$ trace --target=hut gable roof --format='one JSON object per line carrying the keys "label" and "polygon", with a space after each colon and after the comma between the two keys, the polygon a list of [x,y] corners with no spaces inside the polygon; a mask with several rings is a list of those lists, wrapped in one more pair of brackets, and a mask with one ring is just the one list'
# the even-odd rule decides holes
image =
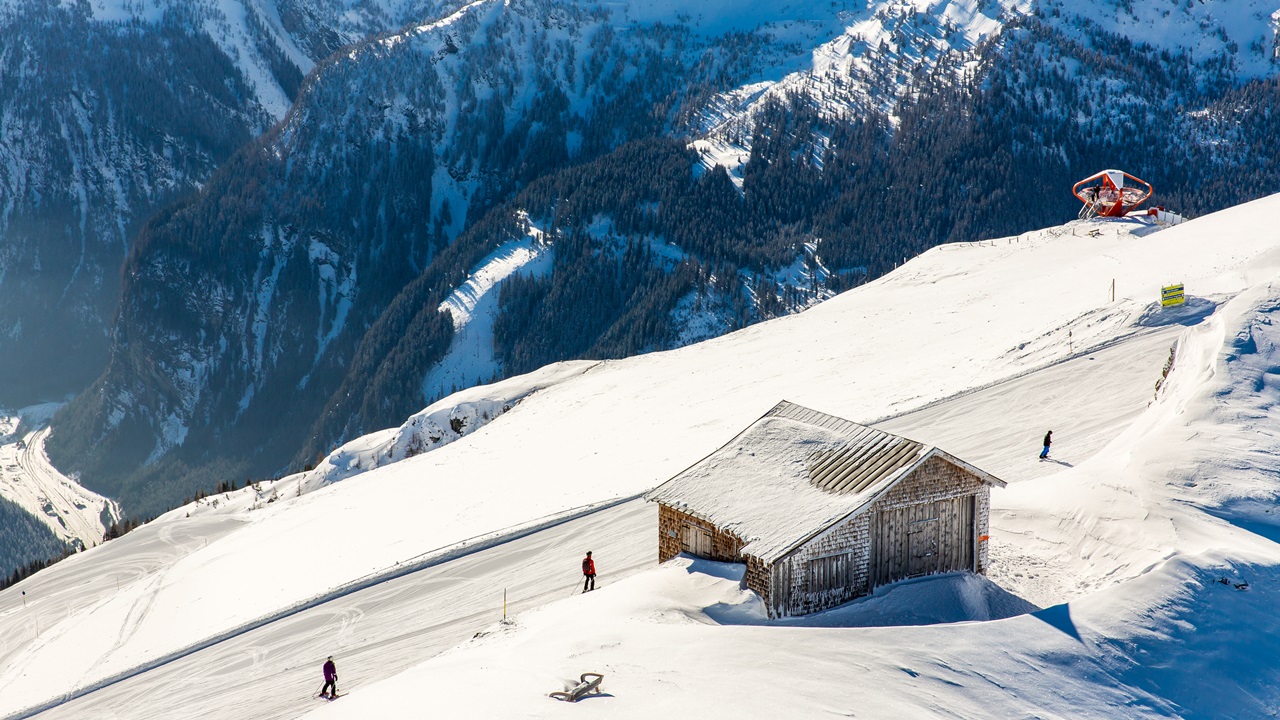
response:
{"label": "hut gable roof", "polygon": [[1005,485],[1002,481],[934,447],[783,401],[718,450],[648,493],[647,498],[709,522],[740,537],[746,543],[741,551],[770,564],[815,534],[865,508],[931,456],[940,455],[989,484]]}

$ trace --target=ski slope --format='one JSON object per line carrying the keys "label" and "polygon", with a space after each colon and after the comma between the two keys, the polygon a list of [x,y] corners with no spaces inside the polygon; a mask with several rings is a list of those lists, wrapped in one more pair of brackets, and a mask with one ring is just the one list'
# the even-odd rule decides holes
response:
{"label": "ski slope", "polygon": [[[1270,619],[1277,550],[1265,511],[1280,492],[1259,468],[1280,465],[1267,423],[1276,350],[1262,339],[1231,345],[1242,328],[1268,328],[1269,283],[1280,271],[1280,195],[1158,232],[1141,223],[1078,223],[998,241],[936,248],[883,278],[801,313],[681,350],[542,373],[557,380],[526,396],[527,377],[467,391],[440,403],[525,398],[450,444],[364,472],[359,448],[385,447],[390,430],[337,451],[348,470],[319,485],[293,477],[168,514],[146,528],[53,567],[0,595],[0,717],[174,717],[297,717],[309,711],[324,655],[335,654],[347,699],[316,709],[315,717],[418,717],[425,697],[445,716],[544,717],[569,711],[544,695],[581,671],[605,671],[608,696],[590,701],[613,717],[649,717],[668,711],[765,717],[831,714],[1005,716],[1033,714],[1081,717],[1212,715],[1213,704],[1192,694],[1197,674],[1241,689],[1226,706],[1234,717],[1259,716],[1275,694],[1277,633]],[[682,562],[649,573],[657,533],[644,506],[624,504],[528,534],[531,521],[573,508],[640,493],[695,462],[783,398],[935,443],[1011,482],[993,495],[991,579],[950,576],[892,586],[871,598],[803,622],[767,624],[727,567]],[[603,588],[598,592],[528,610],[573,588],[582,551],[595,550]],[[1182,280],[1194,302],[1180,314],[1153,312],[1160,285]],[[432,658],[497,620],[500,587],[516,588],[517,620]],[[1055,429],[1055,463],[1034,462],[1043,430]],[[1158,401],[1154,386],[1176,340],[1178,361]],[[1247,593],[1212,582],[1221,574],[1254,582]],[[397,572],[443,548],[452,549],[415,572]],[[829,683],[851,668],[866,681]],[[387,580],[335,593],[363,577]],[[1246,632],[1257,652],[1238,653]],[[481,536],[478,553],[457,544]],[[522,538],[501,545],[504,527]]]}
{"label": "ski slope", "polygon": [[636,540],[651,537],[657,510],[638,499],[622,505],[358,591],[236,636],[140,674],[123,678],[103,689],[61,704],[35,717],[69,719],[94,717],[166,720],[181,717],[291,719],[312,708],[320,683],[314,660],[336,652],[341,691],[369,684],[387,675],[413,667],[425,657],[446,650],[503,618],[503,590],[509,592],[509,610],[512,614],[569,596],[580,589],[578,579],[563,573],[563,559],[577,554],[579,542],[589,541],[610,558],[610,577],[622,578],[656,564],[656,546]]}

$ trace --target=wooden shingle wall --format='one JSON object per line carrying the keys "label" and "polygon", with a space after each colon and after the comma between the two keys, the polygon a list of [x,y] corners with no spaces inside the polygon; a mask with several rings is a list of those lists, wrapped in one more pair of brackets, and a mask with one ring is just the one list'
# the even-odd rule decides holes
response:
{"label": "wooden shingle wall", "polygon": [[990,486],[985,486],[978,491],[976,496],[975,517],[975,528],[977,537],[976,548],[976,572],[985,574],[988,566],[988,551],[989,543],[986,539],[989,533],[990,503]]}
{"label": "wooden shingle wall", "polygon": [[[960,570],[984,571],[986,563],[986,542],[981,540],[987,533],[990,489],[982,480],[963,468],[935,456],[878,500],[869,511],[874,513],[876,527],[873,533],[872,586],[922,574]],[[928,550],[932,556],[924,557],[918,541],[930,538],[938,544]]]}
{"label": "wooden shingle wall", "polygon": [[746,566],[745,580],[746,588],[757,593],[764,601],[767,607],[771,606],[771,599],[773,587],[773,568],[752,556],[745,556]]}
{"label": "wooden shingle wall", "polygon": [[707,559],[724,562],[742,562],[740,551],[744,543],[741,539],[731,533],[719,530],[710,523],[659,503],[659,562],[664,562],[685,550],[684,543],[686,527],[698,528],[709,536],[710,546],[702,552],[694,552],[699,556]]}
{"label": "wooden shingle wall", "polygon": [[[765,599],[774,617],[801,615],[836,606],[868,592],[868,574],[870,551],[870,514],[861,513],[846,522],[816,537],[777,562],[776,577],[778,597]],[[812,586],[815,579],[811,564],[832,557],[826,564],[838,566],[847,576],[847,582],[838,588],[823,590]]]}
{"label": "wooden shingle wall", "polygon": [[680,529],[681,525],[680,518],[683,514],[676,511],[663,504],[659,503],[658,520],[658,559],[659,563],[665,562],[681,553]]}
{"label": "wooden shingle wall", "polygon": [[877,501],[873,509],[884,510],[911,504],[929,502],[957,497],[970,494],[987,487],[980,479],[969,472],[938,457],[932,457]]}

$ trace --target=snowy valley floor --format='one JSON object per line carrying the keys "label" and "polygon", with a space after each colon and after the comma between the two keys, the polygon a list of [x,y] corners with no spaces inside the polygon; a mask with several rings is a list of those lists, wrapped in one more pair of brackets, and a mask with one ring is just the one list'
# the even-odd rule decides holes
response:
{"label": "snowy valley floor", "polygon": [[[802,313],[682,350],[607,363],[570,364],[452,397],[423,415],[459,412],[482,427],[417,457],[403,451],[426,421],[350,443],[315,474],[180,510],[0,593],[0,718],[260,718],[567,717],[648,718],[674,713],[724,717],[1272,717],[1280,705],[1280,545],[1277,420],[1280,292],[1269,284],[1280,272],[1279,196],[1154,234],[1139,226],[1074,224],[1008,240],[935,249],[882,279]],[[736,579],[740,568],[682,559],[657,568],[654,508],[630,501],[493,546],[494,533],[568,508],[641,493],[699,459],[783,398],[939,445],[1010,482],[993,494],[991,577],[941,576],[882,587],[874,596],[810,618],[768,623]],[[603,672],[605,694],[574,707],[546,697],[585,670]],[[1175,277],[1187,283],[1191,306],[1169,314],[1151,310],[1152,289]],[[335,654],[346,697],[329,705],[312,698],[325,654]],[[577,560],[592,548],[601,567],[601,590],[576,596]],[[1055,462],[1037,462],[1038,441],[1046,428],[1055,430]],[[1157,396],[1155,387],[1175,342],[1178,362]],[[508,589],[514,623],[500,625],[502,589]],[[490,538],[468,555],[456,543],[477,535]],[[1119,298],[1103,299],[1112,277],[1118,277]]]}

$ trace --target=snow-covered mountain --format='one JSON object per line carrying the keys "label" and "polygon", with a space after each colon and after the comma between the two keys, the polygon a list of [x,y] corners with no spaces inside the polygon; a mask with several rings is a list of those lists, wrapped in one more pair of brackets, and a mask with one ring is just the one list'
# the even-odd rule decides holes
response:
{"label": "snow-covered mountain", "polygon": [[[688,347],[622,360],[563,364],[452,396],[393,429],[347,443],[310,472],[201,500],[1,592],[0,714],[54,718],[128,712],[129,717],[291,717],[312,709],[323,657],[335,655],[347,699],[316,709],[316,717],[415,717],[428,696],[442,714],[552,717],[566,708],[545,695],[584,670],[604,672],[607,695],[588,701],[624,718],[679,710],[750,717],[811,716],[834,708],[871,716],[1269,716],[1279,698],[1274,681],[1280,630],[1273,613],[1280,555],[1273,509],[1280,444],[1269,420],[1275,403],[1277,244],[1280,194],[1167,229],[1146,221],[1082,221],[1007,238],[934,248],[889,274],[807,310]],[[943,447],[1010,482],[992,495],[991,577],[946,576],[899,583],[839,609],[801,620],[769,622],[732,567],[678,560],[655,570],[655,512],[632,498],[686,468],[746,426],[783,397]],[[572,599],[578,557],[593,548],[605,587]],[[1159,309],[1160,287],[1182,281],[1190,300],[1183,308]],[[1044,428],[1055,430],[1055,463],[1034,458]],[[232,703],[220,681],[230,667],[240,680]],[[852,668],[867,682],[831,683],[829,677]],[[504,588],[516,616],[502,625]]]}
{"label": "snow-covered mountain", "polygon": [[[737,88],[714,99],[700,115],[697,147],[709,168],[719,164],[737,172],[750,156],[756,118],[772,102],[806,105],[828,120],[859,115],[875,109],[895,119],[899,103],[910,98],[942,63],[962,82],[978,62],[1008,61],[1001,47],[1025,41],[1037,24],[1051,28],[1053,37],[1037,37],[1039,67],[1017,68],[1014,81],[1041,95],[1042,111],[1072,113],[1089,132],[1107,135],[1132,131],[1133,106],[1187,99],[1166,96],[1153,98],[1145,87],[1159,74],[1179,71],[1156,62],[1132,62],[1129,45],[1141,46],[1193,68],[1203,88],[1221,81],[1221,74],[1245,81],[1275,76],[1280,63],[1280,7],[1272,0],[1222,4],[1188,3],[1171,0],[1139,3],[1077,2],[1014,0],[912,0],[869,5],[865,14],[854,14],[835,36],[813,49],[811,62],[794,71]],[[1052,75],[1062,75],[1083,98],[1058,106],[1045,84]],[[1083,51],[1108,57],[1097,68],[1095,59],[1071,57]],[[1180,114],[1185,121],[1203,109],[1189,102]],[[821,146],[829,139],[816,132],[812,141]]]}
{"label": "snow-covered mountain", "polygon": [[[208,473],[193,478],[185,468],[208,464],[212,443],[238,448],[219,474],[270,474],[296,454],[311,423],[337,388],[365,333],[417,273],[428,271],[433,303],[409,311],[421,319],[408,369],[425,368],[448,348],[452,321],[435,309],[493,247],[493,233],[448,248],[473,213],[547,172],[631,137],[659,132],[682,94],[690,63],[708,52],[696,25],[628,24],[628,9],[534,1],[469,3],[441,18],[359,44],[326,62],[305,85],[299,102],[275,130],[225,164],[193,200],[166,209],[144,230],[128,266],[109,373],[71,409],[50,449],[99,489],[125,497],[133,512],[155,512],[207,485]],[[174,464],[146,468],[153,475],[178,476],[168,492],[130,488],[151,483],[136,476],[138,466],[163,459]],[[729,62],[712,58],[697,72],[711,76]],[[422,398],[406,395],[393,403],[421,406]]]}
{"label": "snow-covered mountain", "polygon": [[450,5],[398,32],[363,41],[321,63],[278,128],[228,161],[198,195],[155,216],[129,260],[108,371],[60,415],[49,452],[57,464],[141,514],[153,513],[226,477],[267,477],[316,463],[337,443],[396,421],[453,389],[571,358],[609,358],[668,348],[802,309],[836,291],[870,280],[936,243],[1009,234],[1063,220],[1077,209],[1065,188],[1101,167],[1124,166],[1156,183],[1161,201],[1192,215],[1275,190],[1279,177],[1275,3],[1166,5],[1134,11],[1102,1],[1073,9],[1048,3],[707,3],[694,13],[675,3],[484,2]]}

